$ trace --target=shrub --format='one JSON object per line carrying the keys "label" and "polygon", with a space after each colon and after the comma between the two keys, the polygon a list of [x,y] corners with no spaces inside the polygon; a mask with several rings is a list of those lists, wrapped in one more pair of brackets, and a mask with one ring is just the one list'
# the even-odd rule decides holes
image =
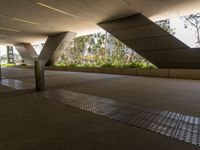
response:
{"label": "shrub", "polygon": [[113,67],[113,65],[111,64],[104,64],[100,65],[100,67]]}
{"label": "shrub", "polygon": [[108,67],[123,68],[136,68],[147,69],[151,68],[152,69],[156,69],[157,67],[153,65],[145,63],[146,62],[133,62],[135,63],[125,64],[113,64],[109,63],[105,64],[87,63],[81,64],[67,64],[59,63],[61,64],[56,64],[57,67],[86,67],[84,68],[88,67],[86,68],[95,67]]}
{"label": "shrub", "polygon": [[78,67],[78,65],[76,64],[69,64],[64,66],[68,67]]}
{"label": "shrub", "polygon": [[11,67],[16,65],[14,64],[1,64],[1,66],[7,67]]}

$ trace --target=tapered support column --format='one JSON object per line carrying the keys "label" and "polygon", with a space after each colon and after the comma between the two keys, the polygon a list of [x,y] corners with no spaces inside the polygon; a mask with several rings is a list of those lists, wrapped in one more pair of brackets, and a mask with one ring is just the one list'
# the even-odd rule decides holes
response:
{"label": "tapered support column", "polygon": [[70,47],[70,45],[76,36],[78,34],[71,32],[62,32],[64,33],[60,33],[53,35],[48,36],[48,38],[39,56],[39,57],[30,43],[23,43],[15,44],[15,48],[17,49],[24,61],[27,65],[34,65],[34,60],[35,58],[39,58],[40,60],[44,60],[44,64],[47,65],[54,65],[59,58],[63,53],[66,50]]}
{"label": "tapered support column", "polygon": [[15,44],[15,47],[23,59],[26,65],[34,65],[34,59],[37,58],[38,58],[38,56],[36,52],[30,43],[18,43],[20,44]]}
{"label": "tapered support column", "polygon": [[58,59],[63,53],[64,51],[68,49],[70,45],[76,36],[76,33],[70,32],[63,32],[65,33],[61,33],[54,35],[49,36],[40,54],[39,58],[44,60],[45,65],[54,65]]}
{"label": "tapered support column", "polygon": [[44,91],[45,89],[45,85],[44,70],[44,61],[39,59],[35,59],[35,80],[36,90],[40,91]]}

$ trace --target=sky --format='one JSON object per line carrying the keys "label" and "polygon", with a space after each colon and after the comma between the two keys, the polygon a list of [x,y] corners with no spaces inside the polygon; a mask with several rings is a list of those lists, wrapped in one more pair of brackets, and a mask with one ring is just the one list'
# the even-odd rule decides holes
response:
{"label": "sky", "polygon": [[188,45],[189,47],[193,48],[197,45],[195,45],[196,40],[195,35],[195,31],[190,28],[185,29],[184,25],[184,21],[185,20],[181,19],[181,17],[177,17],[175,18],[171,18],[170,20],[170,24],[171,28],[175,28],[176,29],[175,32],[175,37],[182,41],[184,43]]}
{"label": "sky", "polygon": [[[175,18],[171,18],[170,20],[170,24],[171,28],[175,28],[176,30],[175,29],[175,34],[174,36],[190,47],[193,48],[195,47],[196,38],[195,37],[195,31],[190,28],[185,29],[184,26],[184,20],[180,18],[182,17],[177,17]],[[6,53],[6,47],[1,45],[0,46],[0,55],[5,55]],[[39,55],[40,51],[39,49],[38,49],[36,51]],[[14,53],[18,53],[17,50],[14,50]]]}

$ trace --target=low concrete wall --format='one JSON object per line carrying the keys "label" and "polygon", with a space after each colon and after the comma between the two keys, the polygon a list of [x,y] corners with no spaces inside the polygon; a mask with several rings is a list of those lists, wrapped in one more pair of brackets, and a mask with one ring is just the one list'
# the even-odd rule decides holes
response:
{"label": "low concrete wall", "polygon": [[93,67],[89,68],[75,67],[62,67],[64,68],[58,67],[48,66],[44,68],[48,70],[53,70],[68,71],[84,72],[94,73],[98,73],[113,74],[128,75],[137,75],[136,70],[138,69],[130,68],[117,68],[107,67],[91,68]]}
{"label": "low concrete wall", "polygon": [[[48,70],[68,71],[81,72],[96,73],[115,74],[123,75],[140,76],[153,77],[172,78],[187,79],[191,79],[200,80],[200,68],[199,70],[195,69],[145,69],[127,68],[115,68],[109,67],[91,68],[73,67],[62,67],[46,66],[45,69]],[[19,66],[18,68],[32,69],[34,67],[26,66]]]}
{"label": "low concrete wall", "polygon": [[200,79],[200,70],[194,69],[145,69],[127,68],[113,68],[109,67],[93,68],[86,68],[76,67],[78,68],[72,67],[61,68],[59,67],[52,67],[50,66],[45,68],[48,70],[52,70],[69,71],[83,72],[98,73],[113,74],[128,75],[137,76],[156,77],[171,78],[190,79]]}
{"label": "low concrete wall", "polygon": [[137,69],[137,75],[139,76],[143,76],[158,77],[169,77],[169,70],[167,69]]}
{"label": "low concrete wall", "polygon": [[173,78],[177,78],[190,79],[200,79],[200,70],[194,69],[168,69],[170,70],[169,73],[169,77]]}

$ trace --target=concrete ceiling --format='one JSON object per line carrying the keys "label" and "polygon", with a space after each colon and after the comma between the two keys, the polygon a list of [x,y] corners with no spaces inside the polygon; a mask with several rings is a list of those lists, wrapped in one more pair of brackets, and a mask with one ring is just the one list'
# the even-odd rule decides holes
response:
{"label": "concrete ceiling", "polygon": [[20,42],[29,42],[33,43],[35,42],[44,41],[48,35],[60,32],[69,31],[75,32],[81,35],[93,32],[103,30],[98,26],[96,25],[97,23],[108,20],[127,16],[132,15],[137,13],[141,13],[152,20],[156,20],[179,16],[193,13],[200,12],[200,0],[0,0],[0,43],[7,44],[12,44]]}

